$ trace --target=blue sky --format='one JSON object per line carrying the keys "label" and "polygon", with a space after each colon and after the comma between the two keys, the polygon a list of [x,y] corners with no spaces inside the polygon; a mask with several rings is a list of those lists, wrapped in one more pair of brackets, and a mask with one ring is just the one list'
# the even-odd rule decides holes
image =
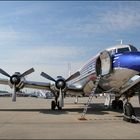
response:
{"label": "blue sky", "polygon": [[[35,72],[26,78],[30,80],[39,81],[47,81],[39,75],[43,71],[55,77],[59,75],[66,77],[68,76],[68,63],[71,63],[72,73],[79,69],[82,65],[86,61],[100,51],[106,48],[110,47],[119,43],[117,40],[123,39],[123,42],[127,44],[132,44],[140,50],[140,1],[127,1],[129,2],[122,1],[98,1],[51,1],[20,1],[22,2],[14,1],[0,1],[0,62],[1,68],[12,74],[16,71],[24,72],[26,70],[33,67],[35,68]],[[5,77],[1,75],[2,78]]]}

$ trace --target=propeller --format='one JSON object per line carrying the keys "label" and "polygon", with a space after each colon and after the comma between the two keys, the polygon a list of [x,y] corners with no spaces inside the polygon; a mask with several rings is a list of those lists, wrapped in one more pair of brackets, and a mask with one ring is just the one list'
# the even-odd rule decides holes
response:
{"label": "propeller", "polygon": [[34,72],[34,68],[32,68],[26,71],[22,74],[21,73],[20,77],[24,77]]}
{"label": "propeller", "polygon": [[56,82],[56,80],[52,78],[52,77],[47,74],[43,72],[42,71],[41,76],[42,76],[47,79],[52,81]]}
{"label": "propeller", "polygon": [[80,76],[80,72],[79,71],[75,73],[69,77],[65,80],[67,82],[79,76]]}
{"label": "propeller", "polygon": [[140,106],[140,92],[138,95],[139,104]]}
{"label": "propeller", "polygon": [[55,85],[56,87],[59,91],[59,107],[63,107],[63,97],[64,99],[63,95],[64,96],[62,91],[65,87],[66,89],[66,83],[71,80],[79,76],[80,74],[79,70],[78,72],[75,73],[69,77],[65,80],[62,76],[57,76],[58,79],[56,80],[49,75],[43,72],[42,71],[41,76],[51,81],[55,82]]}
{"label": "propeller", "polygon": [[63,94],[61,89],[60,87],[59,93],[60,97],[59,98],[59,107],[63,107],[64,103],[63,105],[64,102],[63,101]]}
{"label": "propeller", "polygon": [[14,87],[14,91],[12,95],[12,102],[15,102],[16,100],[16,91],[17,93],[16,89],[16,85],[14,83],[13,89]]}
{"label": "propeller", "polygon": [[13,86],[14,91],[12,95],[12,101],[15,102],[16,100],[16,93],[18,89],[17,86],[21,81],[21,77],[22,78],[32,73],[33,71],[34,73],[34,69],[32,68],[28,70],[21,74],[18,72],[14,72],[16,73],[10,76],[7,72],[6,72],[2,69],[0,69],[0,72],[1,74],[10,78],[10,82]]}
{"label": "propeller", "polygon": [[61,90],[65,88],[66,84],[66,82],[67,82],[79,76],[80,74],[79,70],[78,72],[75,73],[66,79],[66,80],[60,76],[59,76],[58,80],[56,80],[49,75],[43,72],[42,71],[41,76],[51,81],[54,81],[57,88],[60,89],[61,87]]}
{"label": "propeller", "polygon": [[8,73],[1,69],[0,68],[0,73],[8,77],[11,77]]}

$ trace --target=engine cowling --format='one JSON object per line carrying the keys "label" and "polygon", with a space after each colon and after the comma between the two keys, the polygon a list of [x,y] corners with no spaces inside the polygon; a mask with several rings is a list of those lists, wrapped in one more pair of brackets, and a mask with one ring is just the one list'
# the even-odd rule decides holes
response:
{"label": "engine cowling", "polygon": [[102,75],[103,76],[109,74],[112,70],[112,59],[108,51],[103,51],[103,53],[102,51],[96,61],[96,74],[98,75]]}
{"label": "engine cowling", "polygon": [[20,83],[21,79],[18,75],[14,74],[14,75],[10,77],[10,81],[13,86],[13,84],[18,85]]}
{"label": "engine cowling", "polygon": [[58,79],[55,84],[55,85],[57,88],[58,89],[64,89],[66,87],[66,83],[64,79]]}

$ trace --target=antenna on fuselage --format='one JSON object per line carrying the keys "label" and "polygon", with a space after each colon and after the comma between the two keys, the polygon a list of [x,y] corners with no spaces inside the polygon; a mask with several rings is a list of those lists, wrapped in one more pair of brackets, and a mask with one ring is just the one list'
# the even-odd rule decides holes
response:
{"label": "antenna on fuselage", "polygon": [[69,61],[68,66],[68,76],[71,76],[71,63]]}
{"label": "antenna on fuselage", "polygon": [[115,40],[118,41],[120,42],[120,45],[124,44],[123,43],[123,39],[119,39],[121,40]]}
{"label": "antenna on fuselage", "polygon": [[119,40],[121,41],[120,43],[122,46],[122,41],[124,40]]}

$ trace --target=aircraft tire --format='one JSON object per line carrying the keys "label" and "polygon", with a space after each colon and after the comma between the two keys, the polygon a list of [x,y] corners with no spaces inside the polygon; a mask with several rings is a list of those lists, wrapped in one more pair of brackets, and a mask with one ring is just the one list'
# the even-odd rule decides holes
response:
{"label": "aircraft tire", "polygon": [[117,104],[118,104],[117,100],[113,100],[112,103],[112,109],[117,109]]}
{"label": "aircraft tire", "polygon": [[[124,106],[124,115],[126,115],[126,116],[131,117],[133,114],[135,117],[135,113],[134,110],[132,106],[128,101]],[[123,119],[125,121],[133,123],[135,123],[137,122],[133,119],[126,118],[125,116],[124,116]]]}
{"label": "aircraft tire", "polygon": [[120,100],[118,102],[118,107],[119,109],[123,109],[123,102],[124,101]]}
{"label": "aircraft tire", "polygon": [[58,110],[62,110],[62,107],[59,106],[59,100],[57,106]]}
{"label": "aircraft tire", "polygon": [[54,102],[53,100],[51,103],[51,110],[55,110],[56,104],[55,100]]}

